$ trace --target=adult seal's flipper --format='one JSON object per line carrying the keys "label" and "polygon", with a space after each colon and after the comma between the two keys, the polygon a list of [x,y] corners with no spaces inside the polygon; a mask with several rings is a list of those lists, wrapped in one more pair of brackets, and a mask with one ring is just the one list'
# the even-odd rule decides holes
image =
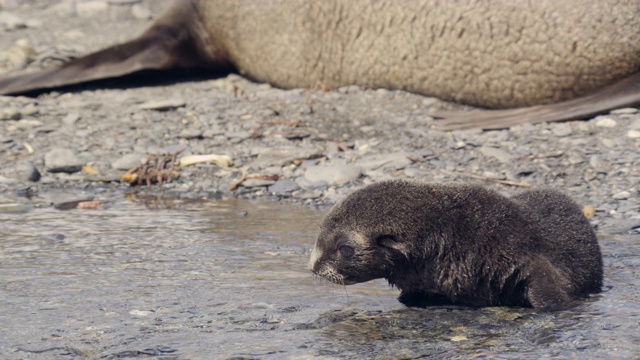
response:
{"label": "adult seal's flipper", "polygon": [[198,17],[190,2],[180,0],[172,7],[138,38],[126,43],[110,47],[73,60],[59,68],[0,79],[0,95],[16,94],[43,89],[54,88],[97,80],[118,77],[144,70],[158,70],[176,68],[192,68],[201,67],[225,69],[229,66],[206,36],[204,31],[198,31]]}
{"label": "adult seal's flipper", "polygon": [[435,111],[430,114],[435,118],[441,119],[438,123],[443,130],[452,130],[472,128],[481,128],[486,130],[506,128],[523,123],[533,123],[565,121],[589,117],[621,107],[636,106],[640,104],[640,74],[635,74],[630,77],[592,94],[574,99],[553,104],[501,110],[451,111]]}

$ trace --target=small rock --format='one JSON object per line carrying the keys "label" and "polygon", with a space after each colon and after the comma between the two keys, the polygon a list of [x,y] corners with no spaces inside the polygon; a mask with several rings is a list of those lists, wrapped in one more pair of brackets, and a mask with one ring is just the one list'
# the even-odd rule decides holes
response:
{"label": "small rock", "polygon": [[[314,182],[310,181],[304,177],[299,177],[295,179],[296,184],[297,184],[302,188],[308,190],[316,190],[320,191],[326,189],[327,186],[327,182],[323,181]],[[319,195],[322,192],[318,192]]]}
{"label": "small rock", "polygon": [[84,197],[86,198],[82,198],[70,200],[65,200],[57,202],[54,202],[54,208],[57,210],[70,210],[78,208],[79,204],[92,201],[94,199],[91,197]]}
{"label": "small rock", "polygon": [[617,121],[611,118],[608,118],[604,117],[606,118],[601,118],[596,120],[595,125],[599,127],[610,128],[617,126]]}
{"label": "small rock", "polygon": [[28,19],[25,23],[26,27],[31,28],[37,28],[41,27],[43,23],[42,20],[38,19],[33,19],[33,18],[32,19]]}
{"label": "small rock", "polygon": [[560,124],[555,124],[557,125],[551,127],[551,130],[554,135],[558,137],[563,137],[571,135],[573,131],[572,126],[567,123],[564,123]]}
{"label": "small rock", "polygon": [[224,133],[225,136],[230,139],[243,139],[241,140],[247,139],[251,137],[251,134],[247,131],[230,131]]}
{"label": "small rock", "polygon": [[625,200],[629,198],[631,194],[627,191],[622,191],[613,195],[612,198],[616,200]]}
{"label": "small rock", "polygon": [[534,174],[537,170],[537,168],[531,165],[526,165],[518,168],[516,172],[516,175],[521,177],[528,176]]}
{"label": "small rock", "polygon": [[215,127],[217,128],[207,128],[207,129],[203,131],[202,136],[204,138],[213,138],[216,136],[225,134],[224,133],[224,132],[221,128]]}
{"label": "small rock", "polygon": [[29,104],[23,108],[20,112],[22,117],[27,117],[35,115],[39,112],[37,108],[34,104]]}
{"label": "small rock", "polygon": [[138,153],[132,153],[121,156],[121,158],[115,161],[111,164],[112,168],[118,170],[128,170],[138,166],[145,162],[147,157],[145,155]]}
{"label": "small rock", "polygon": [[483,155],[497,159],[500,162],[506,164],[511,164],[514,159],[513,155],[503,150],[487,146],[482,146],[479,150]]}
{"label": "small rock", "polygon": [[0,26],[1,26],[8,30],[14,30],[24,28],[26,28],[26,24],[25,21],[16,15],[5,11],[1,11],[0,14]]}
{"label": "small rock", "polygon": [[107,10],[109,6],[106,1],[83,1],[75,3],[76,9],[77,14],[81,17],[91,17]]}
{"label": "small rock", "polygon": [[627,133],[627,137],[634,139],[640,138],[640,131],[636,130],[629,130]]}
{"label": "small rock", "polygon": [[143,20],[147,20],[152,18],[152,16],[151,12],[148,8],[143,5],[139,4],[136,4],[132,6],[131,11],[132,16],[137,19]]}
{"label": "small rock", "polygon": [[607,225],[603,231],[604,233],[611,234],[624,234],[640,228],[640,219],[621,219],[617,220],[613,220],[607,223]]}
{"label": "small rock", "polygon": [[603,161],[599,155],[592,155],[589,160],[589,164],[594,170],[598,171],[602,170],[605,166],[605,162]]}
{"label": "small rock", "polygon": [[43,122],[38,120],[32,119],[23,119],[21,120],[20,120],[15,124],[16,128],[21,129],[32,129],[37,128],[43,126]]}
{"label": "small rock", "polygon": [[636,108],[623,108],[619,109],[613,110],[609,113],[615,115],[630,114],[634,114],[638,112],[638,109]]}
{"label": "small rock", "polygon": [[3,170],[4,175],[10,178],[14,179],[19,182],[36,182],[40,179],[41,175],[35,165],[31,162],[25,161],[16,163],[13,167],[9,167],[9,170]]}
{"label": "small rock", "polygon": [[132,310],[128,313],[134,316],[141,317],[145,317],[153,314],[153,312],[151,311],[136,310]]}
{"label": "small rock", "polygon": [[181,131],[178,136],[181,138],[188,139],[194,139],[201,138],[203,137],[203,133],[201,130],[194,128],[186,128]]}
{"label": "small rock", "polygon": [[165,111],[177,108],[184,107],[186,104],[184,100],[178,99],[168,99],[164,100],[151,101],[147,102],[140,105],[140,109],[146,110]]}
{"label": "small rock", "polygon": [[291,192],[300,189],[300,187],[294,180],[290,179],[284,179],[286,180],[281,180],[270,186],[268,190],[272,193],[278,195],[287,195]]}
{"label": "small rock", "polygon": [[358,164],[363,168],[369,170],[374,170],[382,168],[386,168],[391,167],[397,169],[402,169],[412,163],[408,158],[408,154],[403,152],[397,153],[375,155],[361,160]]}
{"label": "small rock", "polygon": [[19,110],[14,108],[2,108],[4,109],[0,109],[0,120],[18,120],[21,118],[21,114]]}
{"label": "small rock", "polygon": [[405,168],[404,171],[404,175],[408,177],[415,177],[421,174],[421,171],[415,168]]}
{"label": "small rock", "polygon": [[79,114],[75,113],[69,113],[62,119],[62,123],[66,125],[73,125],[81,118]]}
{"label": "small rock", "polygon": [[616,142],[613,140],[606,138],[604,138],[600,140],[601,144],[607,148],[613,148],[616,146]]}
{"label": "small rock", "polygon": [[246,179],[242,184],[242,186],[249,188],[256,187],[263,187],[272,185],[276,182],[272,180],[256,179]]}
{"label": "small rock", "polygon": [[304,176],[308,180],[312,182],[318,182],[323,181],[330,185],[335,185],[340,186],[346,184],[359,178],[362,173],[362,169],[360,167],[343,164],[338,164],[334,165],[320,165],[311,167],[307,169]]}
{"label": "small rock", "polygon": [[59,172],[70,173],[74,173],[80,171],[84,163],[72,150],[63,148],[56,148],[58,149],[53,149],[46,153],[44,159],[45,166],[49,172],[55,173]]}
{"label": "small rock", "polygon": [[593,129],[593,125],[591,123],[583,121],[579,121],[577,125],[578,130],[584,133],[591,133]]}
{"label": "small rock", "polygon": [[[187,155],[191,153],[191,149],[182,145],[178,144],[172,144],[174,145],[170,145],[166,146],[159,151],[162,154],[171,154],[175,153],[180,150],[182,150],[181,152],[181,156]],[[158,151],[151,151],[151,149],[150,149],[146,152],[149,153],[157,153]]]}

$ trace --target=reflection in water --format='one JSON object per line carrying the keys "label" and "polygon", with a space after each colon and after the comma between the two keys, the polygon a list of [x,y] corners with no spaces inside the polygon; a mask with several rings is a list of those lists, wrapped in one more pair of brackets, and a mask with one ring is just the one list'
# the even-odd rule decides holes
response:
{"label": "reflection in water", "polygon": [[330,284],[306,271],[306,263],[323,213],[298,207],[234,200],[202,202],[148,198],[112,203],[106,209],[62,211],[47,209],[0,217],[0,353],[9,358],[143,357],[180,358],[223,358],[237,356],[277,359],[300,355],[346,357],[470,357],[511,358],[551,356],[570,357],[632,357],[640,351],[639,237],[604,238],[602,245],[605,256],[607,292],[571,311],[541,314],[525,309],[475,309],[455,308],[405,309],[396,301],[397,291],[378,281],[346,287]]}

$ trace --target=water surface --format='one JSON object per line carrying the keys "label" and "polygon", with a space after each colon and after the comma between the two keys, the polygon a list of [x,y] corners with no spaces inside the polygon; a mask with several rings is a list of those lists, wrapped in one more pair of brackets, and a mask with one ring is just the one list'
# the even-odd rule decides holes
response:
{"label": "water surface", "polygon": [[447,308],[407,309],[396,301],[397,291],[378,281],[346,287],[329,284],[306,271],[306,264],[323,212],[292,206],[234,200],[194,202],[166,199],[123,199],[94,210],[72,210],[38,209],[22,214],[0,214],[0,357],[10,359],[141,358],[180,359],[255,358],[259,359],[306,358],[533,358],[556,356],[567,358],[634,358],[640,355],[640,238],[636,236],[601,237],[601,245],[605,256],[606,292],[567,312],[541,313],[525,309],[492,308],[488,309]]}

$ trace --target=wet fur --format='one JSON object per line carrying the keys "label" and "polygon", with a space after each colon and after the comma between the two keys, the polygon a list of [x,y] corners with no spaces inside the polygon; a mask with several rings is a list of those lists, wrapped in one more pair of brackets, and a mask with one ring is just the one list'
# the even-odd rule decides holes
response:
{"label": "wet fur", "polygon": [[[510,199],[480,186],[456,184],[426,184],[404,181],[387,181],[374,184],[353,193],[333,208],[324,221],[308,267],[316,273],[340,284],[352,284],[385,277],[391,284],[401,290],[400,301],[409,306],[453,304],[477,307],[492,306],[518,306],[548,309],[560,309],[574,305],[576,300],[601,291],[603,274],[601,254],[594,231],[578,206],[568,197],[557,191],[549,189],[528,190]],[[356,250],[352,257],[345,257],[336,249],[342,244],[347,244]]]}

